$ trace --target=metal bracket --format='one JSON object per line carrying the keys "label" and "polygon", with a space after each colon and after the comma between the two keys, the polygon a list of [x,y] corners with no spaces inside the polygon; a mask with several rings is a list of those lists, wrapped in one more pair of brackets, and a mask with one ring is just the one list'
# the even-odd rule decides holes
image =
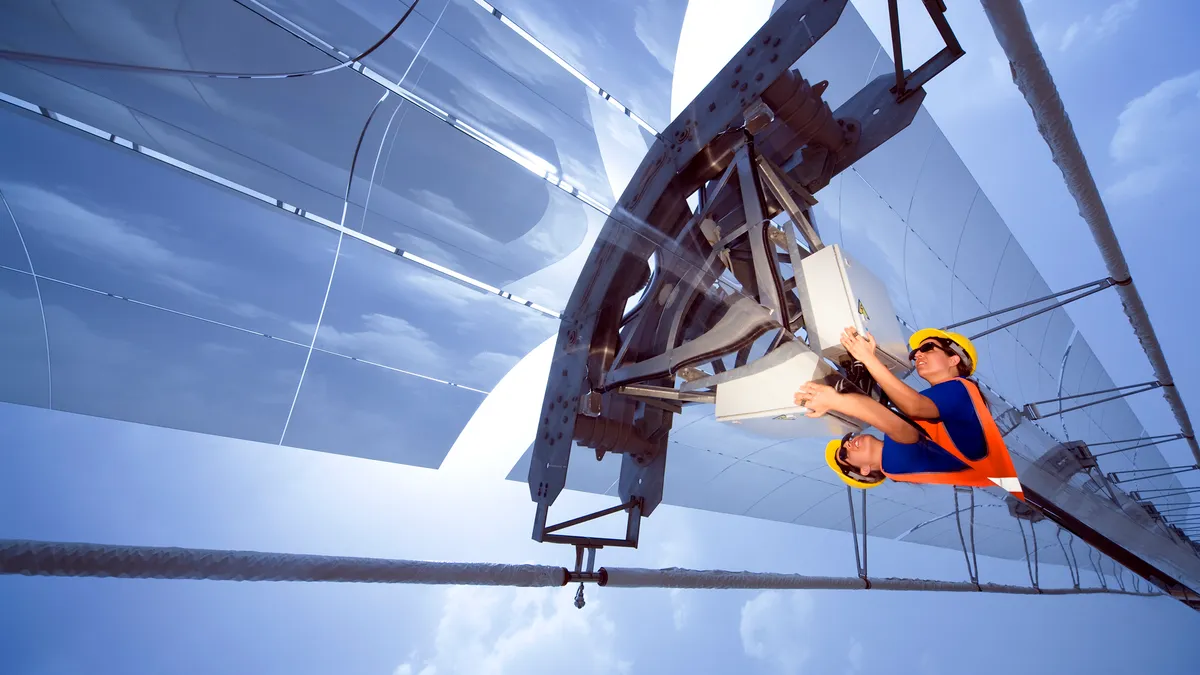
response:
{"label": "metal bracket", "polygon": [[[1107,478],[1114,483],[1125,483],[1161,477],[1200,470],[1200,466],[1194,465],[1184,465],[1186,466],[1166,467],[1154,469],[1136,469],[1112,472],[1107,474]],[[1147,471],[1161,471],[1159,473],[1131,478],[1121,478],[1119,474],[1129,474],[1145,472]]]}
{"label": "metal bracket", "polygon": [[[979,584],[979,572],[974,532],[975,510],[974,488],[955,485],[953,487],[956,523],[970,579],[977,587]],[[960,492],[970,494],[970,514],[969,527],[971,547],[970,555],[968,558],[966,539],[963,534],[958,496]],[[1036,537],[1035,539],[1035,557],[1036,555]]]}
{"label": "metal bracket", "polygon": [[859,539],[855,517],[855,510],[853,500],[853,490],[848,484],[846,487],[854,547],[856,567],[859,578],[863,581],[867,589],[872,588],[868,573],[867,544],[867,491],[862,489],[862,528],[861,557],[860,552]]}
{"label": "metal bracket", "polygon": [[1108,278],[1081,285],[1074,288],[1049,295],[1006,308],[988,313],[974,318],[954,323],[944,327],[943,330],[949,330],[988,319],[1000,315],[1072,293],[1084,291],[1075,296],[1040,309],[974,335],[970,336],[970,340],[975,340],[1024,321],[1028,320],[1106,289],[1117,284],[1115,280]]}
{"label": "metal bracket", "polygon": [[944,0],[924,0],[924,4],[943,40],[945,45],[941,50],[910,74],[905,76],[904,71],[897,0],[888,0],[896,78],[896,84],[892,91],[896,94],[897,100],[902,101],[917,91],[927,82],[962,56],[964,52],[945,17],[946,7]]}
{"label": "metal bracket", "polygon": [[[1093,406],[1159,388],[1164,385],[1157,381],[1152,381],[1133,385],[1119,387],[1087,393],[1045,400],[1026,404],[1023,410],[1023,414],[1027,419],[1036,420],[1051,416],[1059,415]],[[1050,412],[1042,413],[1036,407],[1048,403],[1056,403],[1110,393],[1121,392],[1113,396],[1066,408],[1060,408]]]}
{"label": "metal bracket", "polygon": [[[642,504],[641,498],[635,497],[625,503],[553,525],[547,526],[548,505],[538,504],[533,540],[541,542],[566,544],[596,549],[606,546],[637,548],[638,542]],[[556,532],[621,511],[627,511],[627,525],[625,538],[621,539],[555,534]]]}
{"label": "metal bracket", "polygon": [[1200,492],[1200,487],[1195,487],[1191,488],[1160,488],[1134,491],[1129,494],[1134,500],[1143,500],[1143,495],[1153,492],[1157,493],[1162,492],[1158,497],[1167,497]]}
{"label": "metal bracket", "polygon": [[1121,453],[1140,448],[1154,446],[1162,443],[1186,438],[1185,434],[1177,433],[1139,438],[1095,443],[1089,443],[1088,447],[1096,447],[1110,445],[1117,445],[1127,443],[1136,443],[1135,445],[1115,450],[1092,454],[1093,459],[1114,454]]}

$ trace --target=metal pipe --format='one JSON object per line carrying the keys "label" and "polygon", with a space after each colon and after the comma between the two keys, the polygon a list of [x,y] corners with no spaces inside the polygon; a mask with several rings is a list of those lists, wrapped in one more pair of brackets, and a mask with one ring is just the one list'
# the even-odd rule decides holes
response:
{"label": "metal pipe", "polygon": [[[0,539],[0,575],[262,581],[394,583],[528,587],[552,587],[581,582],[624,588],[765,589],[867,589],[1061,595],[1111,592],[1100,589],[1036,589],[1017,586],[895,578],[866,581],[858,577],[844,578],[772,573],[732,572],[718,570],[602,568],[595,572],[574,573],[557,566],[437,562],[257,552],[33,541]],[[1123,593],[1148,596],[1156,593]]]}
{"label": "metal pipe", "polygon": [[142,578],[244,581],[270,581],[392,583],[534,587],[566,586],[569,573],[565,568],[537,565],[438,562],[259,552],[13,540],[0,540],[0,574],[34,576]]}
{"label": "metal pipe", "polygon": [[1024,96],[1033,114],[1038,129],[1050,148],[1053,160],[1062,172],[1068,189],[1076,201],[1081,215],[1089,227],[1111,277],[1116,280],[1125,313],[1153,369],[1156,380],[1162,384],[1164,395],[1196,459],[1200,463],[1200,452],[1188,413],[1179,393],[1144,304],[1133,282],[1122,250],[1062,101],[1034,37],[1020,0],[980,0],[1000,45],[1008,58],[1015,83]]}
{"label": "metal pipe", "polygon": [[[816,576],[776,573],[740,572],[716,570],[614,568],[601,568],[602,586],[625,588],[737,589],[867,590],[867,582],[860,578]],[[1142,594],[1095,588],[1037,588],[1002,584],[940,581],[904,578],[872,578],[869,583],[870,589],[898,591],[976,592],[1027,595],[1116,594],[1121,595],[1158,595],[1149,593]]]}

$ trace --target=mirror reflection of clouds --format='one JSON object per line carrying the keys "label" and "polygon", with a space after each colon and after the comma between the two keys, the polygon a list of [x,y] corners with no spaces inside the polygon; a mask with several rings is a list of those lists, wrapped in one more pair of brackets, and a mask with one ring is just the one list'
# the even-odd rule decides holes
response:
{"label": "mirror reflection of clouds", "polygon": [[[40,279],[50,355],[33,277],[13,224],[0,217],[0,304],[13,329],[0,336],[5,369],[3,400],[34,404],[58,409],[278,443],[317,320],[338,234],[9,106],[0,115],[0,135],[22,160],[0,166],[0,181]],[[288,445],[437,467],[497,382],[558,329],[553,319],[497,296],[482,294],[349,237],[344,240],[324,317],[284,441]],[[392,96],[367,132],[351,195],[347,227],[557,310],[563,307],[605,219],[600,212],[412,104]],[[0,88],[336,221],[355,140],[381,87],[353,70],[279,81],[210,81],[0,62]],[[818,193],[817,227],[887,282],[897,311],[908,324],[948,323],[1046,294],[1046,285],[926,111],[911,126]],[[403,86],[550,166],[606,205],[619,196],[649,145],[644,130],[471,0],[425,1],[392,40],[366,62],[397,81],[428,34],[429,41]],[[335,61],[248,9],[258,3],[106,2],[27,2],[0,29],[5,46],[100,59],[217,70],[293,70],[326,66]],[[847,529],[843,491],[827,474],[812,443],[779,444],[713,422],[710,408],[695,407],[679,418],[668,464],[667,503]],[[499,9],[658,129],[668,125],[681,45],[686,12],[701,5],[677,0],[601,3],[515,0]],[[1012,404],[1104,388],[1112,382],[1062,310],[980,339],[981,379]],[[797,64],[809,81],[830,80],[826,98],[834,109],[892,62],[852,6],[840,23]],[[367,47],[395,22],[404,6],[380,0],[263,0],[266,5],[349,54]],[[946,512],[946,494],[882,487],[873,526],[898,533]],[[1092,441],[1136,437],[1144,432],[1125,401],[1118,401],[1070,415],[1049,430]],[[619,459],[576,448],[569,487],[613,493]],[[1012,553],[1020,543],[997,523],[978,543]],[[915,531],[921,542],[958,546],[953,530],[939,525]],[[1161,455],[1151,448],[1113,461],[1160,467]],[[543,385],[522,388],[537,408]],[[523,481],[527,454],[508,475]]]}

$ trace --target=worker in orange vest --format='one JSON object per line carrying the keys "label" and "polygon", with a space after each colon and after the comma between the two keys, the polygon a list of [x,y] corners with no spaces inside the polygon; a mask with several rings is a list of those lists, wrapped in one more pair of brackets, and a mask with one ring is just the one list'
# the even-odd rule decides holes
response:
{"label": "worker in orange vest", "polygon": [[802,386],[795,396],[796,403],[809,409],[808,417],[818,417],[832,411],[854,418],[885,433],[884,440],[868,434],[850,435],[828,442],[825,455],[829,467],[848,485],[861,488],[875,487],[887,479],[906,482],[984,487],[998,486],[1023,501],[1023,492],[1010,456],[977,383],[968,379],[975,371],[978,356],[973,344],[965,336],[936,329],[922,329],[909,338],[910,356],[918,375],[932,385],[919,393],[890,372],[877,356],[875,340],[848,327],[840,340],[850,355],[864,365],[881,388],[905,418],[871,398],[856,393],[840,393],[826,385],[813,381]]}

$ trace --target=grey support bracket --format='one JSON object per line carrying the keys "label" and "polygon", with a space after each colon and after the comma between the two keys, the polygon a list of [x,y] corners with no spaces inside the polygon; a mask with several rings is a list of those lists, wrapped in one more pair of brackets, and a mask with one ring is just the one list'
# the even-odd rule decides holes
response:
{"label": "grey support bracket", "polygon": [[1179,433],[1138,438],[1096,443],[1089,443],[1088,447],[1097,447],[1111,445],[1119,445],[1127,443],[1135,443],[1133,445],[1115,450],[1092,454],[1092,458],[1098,458],[1104,456],[1121,453],[1140,448],[1153,446],[1167,442],[1184,439],[1184,435]]}
{"label": "grey support bracket", "polygon": [[[1112,472],[1107,475],[1108,479],[1114,483],[1125,483],[1156,478],[1184,473],[1192,471],[1200,470],[1200,466],[1194,465],[1183,465],[1185,466],[1166,467],[1147,469],[1137,469]],[[1133,474],[1146,472],[1148,471],[1157,471],[1158,473],[1130,478],[1122,478],[1120,474]]]}
{"label": "grey support bracket", "polygon": [[975,340],[1016,324],[1033,318],[1106,289],[1118,283],[1111,278],[1105,278],[1056,293],[1025,302],[976,317],[948,325],[943,330],[949,330],[981,321],[1073,293],[1079,293],[1072,297],[1021,316],[971,336],[970,340]]}
{"label": "grey support bracket", "polygon": [[857,571],[859,577],[869,590],[871,586],[868,572],[867,547],[867,491],[862,489],[862,529],[861,556],[853,499],[853,489],[848,485],[846,487]]}
{"label": "grey support bracket", "polygon": [[[1087,393],[1045,400],[1026,404],[1023,410],[1023,414],[1027,419],[1036,420],[1094,406],[1103,403],[1159,388],[1163,385],[1157,381],[1143,383],[1108,389]],[[1061,406],[1062,402],[1075,400],[1112,393],[1112,396],[1064,408]],[[1050,403],[1060,403],[1059,407],[1051,411],[1043,412],[1037,407]]]}

